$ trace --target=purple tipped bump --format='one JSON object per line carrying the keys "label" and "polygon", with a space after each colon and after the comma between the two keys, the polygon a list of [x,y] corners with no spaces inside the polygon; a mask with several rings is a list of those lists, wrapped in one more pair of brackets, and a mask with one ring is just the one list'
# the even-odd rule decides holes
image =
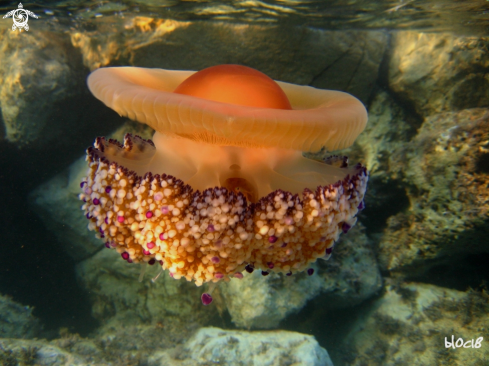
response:
{"label": "purple tipped bump", "polygon": [[273,269],[274,267],[274,263],[270,262],[268,262],[267,265],[269,269]]}
{"label": "purple tipped bump", "polygon": [[82,181],[80,184],[80,188],[83,188],[86,183],[87,185],[87,182],[86,181]]}
{"label": "purple tipped bump", "polygon": [[310,276],[314,274],[314,269],[313,268],[309,268],[308,270],[307,268],[307,274]]}
{"label": "purple tipped bump", "polygon": [[143,250],[143,254],[145,255],[149,255],[152,253],[146,250]]}
{"label": "purple tipped bump", "polygon": [[151,242],[147,243],[147,248],[150,249],[154,248],[155,247],[155,243],[154,242]]}
{"label": "purple tipped bump", "polygon": [[358,206],[358,210],[362,210],[365,209],[365,205],[364,201],[361,201],[359,205]]}
{"label": "purple tipped bump", "polygon": [[240,279],[242,279],[244,277],[242,273],[240,272],[238,272],[234,274],[234,277]]}
{"label": "purple tipped bump", "polygon": [[266,276],[269,275],[269,272],[265,271],[263,271],[261,272],[262,276]]}
{"label": "purple tipped bump", "polygon": [[105,192],[108,194],[109,194],[112,188],[110,187],[112,186],[108,186],[105,188]]}
{"label": "purple tipped bump", "polygon": [[247,264],[245,267],[245,269],[248,273],[252,273],[254,270],[253,266],[251,264]]}
{"label": "purple tipped bump", "polygon": [[207,228],[207,231],[211,233],[215,231],[214,225],[210,224],[209,224]]}
{"label": "purple tipped bump", "polygon": [[106,248],[110,248],[110,246],[109,242],[106,242],[105,245]]}
{"label": "purple tipped bump", "polygon": [[155,258],[153,258],[149,260],[148,263],[150,265],[154,265],[156,261]]}
{"label": "purple tipped bump", "polygon": [[345,222],[344,222],[342,226],[342,230],[345,235],[349,230],[350,230],[352,226]]}
{"label": "purple tipped bump", "polygon": [[292,272],[288,271],[290,272],[286,273],[286,276],[291,276],[292,274]]}
{"label": "purple tipped bump", "polygon": [[152,211],[148,211],[147,213],[146,211],[146,218],[150,219],[153,215]]}
{"label": "purple tipped bump", "polygon": [[121,256],[124,260],[128,260],[129,258],[129,253],[125,252],[123,252],[122,254],[121,252]]}
{"label": "purple tipped bump", "polygon": [[278,239],[276,236],[273,235],[268,238],[269,243],[273,243],[272,244],[276,242]]}
{"label": "purple tipped bump", "polygon": [[89,215],[91,214],[87,213],[86,216],[87,219],[91,219],[93,217]]}
{"label": "purple tipped bump", "polygon": [[93,204],[95,205],[99,205],[100,204],[100,200],[98,198],[94,198],[93,200]]}
{"label": "purple tipped bump", "polygon": [[117,220],[119,223],[123,223],[124,221],[124,217],[123,216],[119,216],[118,215]]}
{"label": "purple tipped bump", "polygon": [[215,256],[211,258],[211,262],[215,264],[219,263],[220,261],[219,257]]}
{"label": "purple tipped bump", "polygon": [[159,235],[159,239],[163,241],[164,239],[165,241],[166,237],[164,233],[162,233]]}
{"label": "purple tipped bump", "polygon": [[326,251],[326,255],[330,255],[332,253],[333,247],[329,247],[331,248],[327,248]]}
{"label": "purple tipped bump", "polygon": [[162,206],[160,210],[161,210],[161,212],[163,215],[167,215],[169,212],[169,210],[168,206]]}
{"label": "purple tipped bump", "polygon": [[224,278],[224,275],[220,272],[216,272],[214,276],[216,277],[214,278],[220,279]]}
{"label": "purple tipped bump", "polygon": [[211,304],[213,299],[211,295],[207,293],[203,293],[201,296],[201,300],[203,305],[206,306]]}
{"label": "purple tipped bump", "polygon": [[284,243],[280,246],[283,248],[286,247],[288,243]]}

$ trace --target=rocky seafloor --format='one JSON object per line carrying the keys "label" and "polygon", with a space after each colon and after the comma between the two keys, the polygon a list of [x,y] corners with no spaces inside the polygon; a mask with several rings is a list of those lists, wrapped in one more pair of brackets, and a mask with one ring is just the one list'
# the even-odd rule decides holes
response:
{"label": "rocky seafloor", "polygon": [[[489,363],[487,270],[489,221],[489,37],[413,31],[330,31],[302,26],[256,25],[208,21],[183,21],[136,17],[125,20],[123,31],[110,23],[62,32],[46,29],[40,32],[16,33],[2,28],[0,66],[2,123],[5,127],[4,144],[9,153],[32,163],[21,173],[10,173],[18,179],[38,178],[25,185],[27,210],[35,210],[49,234],[43,250],[68,257],[96,325],[81,337],[75,328],[46,331],[31,310],[4,296],[0,305],[10,310],[1,311],[0,362],[11,365],[329,365],[483,365]],[[339,242],[330,260],[316,262],[314,276],[304,274],[288,277],[273,273],[264,278],[256,272],[220,285],[213,295],[215,299],[211,306],[203,307],[200,300],[201,287],[163,275],[153,284],[150,272],[139,282],[140,266],[126,264],[88,231],[77,197],[80,179],[84,174],[83,147],[102,134],[121,137],[125,131],[151,137],[151,130],[116,117],[87,93],[84,80],[90,71],[101,66],[125,65],[196,70],[219,63],[238,63],[257,68],[277,80],[346,91],[363,100],[369,111],[369,123],[352,148],[339,152],[367,165],[370,175],[365,209],[359,216],[359,223]],[[480,348],[445,348],[445,339],[453,336],[467,341],[484,337]],[[36,234],[14,232],[7,241],[35,242]],[[15,226],[15,219],[25,217],[14,204],[3,217]],[[39,153],[45,151],[51,161],[60,157],[52,167],[42,165]],[[56,266],[60,261],[55,254],[43,258],[47,266]],[[27,261],[29,255],[17,248],[13,253]],[[2,282],[12,278],[2,273]],[[325,151],[312,156],[321,159]]]}

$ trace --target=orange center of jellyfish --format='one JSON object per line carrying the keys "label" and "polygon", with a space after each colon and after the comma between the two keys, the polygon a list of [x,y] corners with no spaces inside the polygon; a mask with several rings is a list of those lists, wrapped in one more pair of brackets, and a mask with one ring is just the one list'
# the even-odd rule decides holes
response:
{"label": "orange center of jellyfish", "polygon": [[269,108],[278,109],[292,109],[289,101],[286,95],[276,82],[264,74],[254,69],[248,67],[237,65],[220,65],[207,68],[194,74],[182,82],[174,91],[175,93],[182,94],[214,101],[251,107]]}

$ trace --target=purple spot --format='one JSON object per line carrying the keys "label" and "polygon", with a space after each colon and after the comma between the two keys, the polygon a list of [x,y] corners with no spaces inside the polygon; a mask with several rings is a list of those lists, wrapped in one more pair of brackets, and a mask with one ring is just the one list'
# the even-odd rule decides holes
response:
{"label": "purple spot", "polygon": [[105,188],[105,192],[108,194],[109,194],[112,188],[110,187],[112,186],[108,186]]}
{"label": "purple spot", "polygon": [[221,279],[225,276],[220,272],[216,272],[214,276],[216,277],[214,278]]}
{"label": "purple spot", "polygon": [[87,185],[87,182],[86,181],[82,181],[80,184],[80,188],[83,188],[86,183]]}
{"label": "purple spot", "polygon": [[269,243],[273,243],[272,244],[276,242],[278,239],[277,237],[272,235],[272,237],[271,235],[268,239]]}
{"label": "purple spot", "polygon": [[106,242],[105,245],[106,248],[110,248],[110,246],[109,242]]}
{"label": "purple spot", "polygon": [[150,265],[154,265],[156,261],[155,258],[153,258],[149,260],[148,263]]}
{"label": "purple spot", "polygon": [[211,224],[209,224],[207,228],[207,231],[211,233],[215,231],[215,229],[213,225]]}
{"label": "purple spot", "polygon": [[104,234],[104,232],[102,228],[100,226],[99,231],[101,234]]}
{"label": "purple spot", "polygon": [[264,271],[261,272],[262,276],[267,276],[269,273],[270,272]]}
{"label": "purple spot", "polygon": [[344,222],[342,226],[342,230],[344,234],[345,232],[345,234],[351,229],[351,225],[347,224],[349,223]]}
{"label": "purple spot", "polygon": [[108,218],[107,216],[104,220],[104,221],[108,226]]}
{"label": "purple spot", "polygon": [[248,273],[252,273],[254,270],[253,266],[251,264],[247,264],[245,268],[245,269]]}
{"label": "purple spot", "polygon": [[146,218],[150,219],[153,215],[154,214],[150,211],[149,210],[146,214]]}
{"label": "purple spot", "polygon": [[207,293],[203,293],[201,296],[201,298],[202,304],[206,306],[212,303],[212,299],[213,300],[211,295]]}
{"label": "purple spot", "polygon": [[143,250],[143,254],[145,255],[149,255],[152,253],[146,250]]}
{"label": "purple spot", "polygon": [[234,277],[240,279],[244,278],[243,277],[243,274],[239,272],[238,272],[234,274]]}
{"label": "purple spot", "polygon": [[215,264],[219,263],[220,261],[219,257],[215,256],[211,258],[211,262]]}
{"label": "purple spot", "polygon": [[162,211],[160,212],[164,215],[167,215],[169,212],[168,206],[162,206],[160,210]]}
{"label": "purple spot", "polygon": [[162,233],[159,235],[159,239],[162,240],[162,241],[166,239],[165,235],[166,234]]}
{"label": "purple spot", "polygon": [[270,262],[268,262],[267,265],[269,269],[273,269],[274,267],[274,263]]}
{"label": "purple spot", "polygon": [[308,270],[307,268],[307,274],[310,276],[314,274],[314,269],[313,268],[309,268]]}
{"label": "purple spot", "polygon": [[87,219],[91,219],[93,217],[89,215],[91,214],[87,213],[86,216]]}
{"label": "purple spot", "polygon": [[286,247],[288,243],[284,243],[280,246],[283,248]]}
{"label": "purple spot", "polygon": [[99,205],[100,204],[100,200],[98,198],[94,198],[93,200],[93,204],[95,205]]}
{"label": "purple spot", "polygon": [[118,215],[117,220],[119,223],[123,223],[124,221],[124,217],[123,216],[119,216]]}
{"label": "purple spot", "polygon": [[365,205],[364,201],[361,201],[359,205],[358,206],[358,210],[362,210],[365,209]]}
{"label": "purple spot", "polygon": [[290,272],[286,273],[286,276],[291,276],[292,274],[292,272],[288,271]]}
{"label": "purple spot", "polygon": [[147,243],[147,248],[150,249],[154,248],[155,247],[155,243],[154,242],[151,242]]}
{"label": "purple spot", "polygon": [[332,253],[333,247],[329,247],[331,248],[327,248],[326,251],[326,255],[330,255]]}
{"label": "purple spot", "polygon": [[121,256],[124,260],[128,260],[129,258],[129,253],[125,252],[123,252],[122,254],[121,252]]}

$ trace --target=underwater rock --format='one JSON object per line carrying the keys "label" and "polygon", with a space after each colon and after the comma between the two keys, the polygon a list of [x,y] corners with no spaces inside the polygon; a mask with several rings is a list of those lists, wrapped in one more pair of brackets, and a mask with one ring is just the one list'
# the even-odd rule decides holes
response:
{"label": "underwater rock", "polygon": [[144,264],[144,275],[140,278],[143,265],[139,264],[132,264],[119,260],[120,256],[115,251],[104,248],[101,252],[77,264],[76,271],[82,286],[89,290],[92,304],[92,315],[104,324],[113,323],[119,321],[127,325],[152,322],[159,322],[169,317],[177,318],[188,324],[202,325],[208,323],[210,318],[217,315],[217,310],[215,306],[203,307],[200,298],[202,291],[195,284],[182,280],[176,280],[169,276],[168,272],[161,272],[161,266]]}
{"label": "underwater rock", "polygon": [[280,321],[284,319],[289,315],[300,310],[310,300],[319,295],[322,303],[328,309],[355,305],[368,298],[379,290],[382,282],[376,260],[361,224],[357,224],[347,235],[343,236],[333,251],[329,261],[318,260],[311,268],[315,270],[310,276],[306,272],[288,277],[282,274],[271,273],[265,277],[258,271],[246,275],[240,280],[235,280],[222,284],[221,289],[225,300],[225,304],[231,316],[231,320],[239,327],[265,329],[277,327]]}
{"label": "underwater rock", "polygon": [[[488,334],[487,325],[489,321],[489,295],[485,292],[468,291],[462,292],[424,284],[409,283],[388,286],[383,296],[362,310],[362,314],[358,319],[343,342],[343,356],[349,358],[348,365],[436,365],[441,364],[468,365],[485,364],[489,356],[489,347],[487,341]],[[452,336],[457,346],[446,348],[446,341],[452,344]],[[459,337],[463,340],[466,347],[460,347]],[[483,340],[477,341],[480,336]]]}
{"label": "underwater rock", "polygon": [[28,306],[24,306],[14,301],[9,296],[0,295],[0,338],[23,338],[27,339],[39,336],[41,330],[41,326],[38,319],[31,314],[33,309]]}
{"label": "underwater rock", "polygon": [[386,270],[404,271],[411,276],[416,272],[424,272],[438,261],[468,253],[489,252],[489,247],[485,238],[488,230],[489,194],[489,109],[471,109],[458,112],[451,112],[435,115],[426,119],[415,138],[403,149],[404,160],[398,160],[402,172],[406,195],[412,206],[390,217],[378,244],[378,257],[381,267]]}
{"label": "underwater rock", "polygon": [[388,85],[405,102],[414,106],[417,113],[424,116],[447,111],[489,106],[489,78],[487,74],[489,63],[488,37],[466,36],[458,36],[451,33],[423,33],[416,31],[400,31],[392,34],[392,48],[389,63]]}
{"label": "underwater rock", "polygon": [[[55,105],[73,95],[77,83],[73,67],[77,64],[81,66],[81,62],[76,63],[73,59],[74,55],[69,53],[68,49],[73,47],[69,44],[69,39],[61,33],[44,31],[28,32],[14,32],[9,29],[1,29],[0,34],[0,93],[0,105],[5,131],[5,138],[9,141],[21,146],[33,143],[45,144],[60,136],[55,131],[58,126],[63,130],[72,111],[65,111],[65,115],[55,118],[56,128],[54,128],[52,114],[56,112]],[[50,126],[49,133],[42,133],[49,122]]]}
{"label": "underwater rock", "polygon": [[258,69],[274,79],[321,88],[346,91],[367,102],[377,78],[379,66],[383,57],[387,42],[387,34],[379,31],[328,31],[304,27],[284,27],[273,25],[251,25],[201,21],[194,22],[137,17],[127,21],[123,33],[116,27],[104,27],[89,31],[71,33],[72,44],[80,50],[83,57],[84,64],[92,70],[104,66],[130,65],[178,70],[198,70],[218,64],[229,63],[245,65]]}
{"label": "underwater rock", "polygon": [[296,365],[311,366],[329,366],[333,365],[326,350],[319,346],[313,336],[287,331],[259,332],[235,331],[222,330],[218,328],[210,327],[201,329],[183,345],[183,349],[179,349],[171,351],[155,352],[149,360],[149,365],[191,366],[215,364],[232,365],[238,365],[245,364],[267,366]]}
{"label": "underwater rock", "polygon": [[[63,366],[68,364],[74,366],[88,366],[88,362],[82,358],[66,351],[45,341],[10,339],[0,339],[0,365],[28,365],[51,366]],[[106,364],[97,363],[102,366]]]}

